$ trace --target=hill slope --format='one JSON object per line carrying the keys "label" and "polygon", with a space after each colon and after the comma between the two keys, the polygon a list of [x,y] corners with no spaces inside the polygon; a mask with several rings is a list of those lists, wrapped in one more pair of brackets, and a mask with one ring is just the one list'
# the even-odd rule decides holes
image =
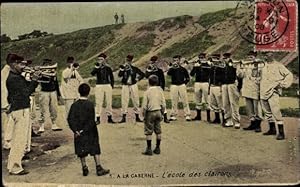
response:
{"label": "hill slope", "polygon": [[[127,54],[135,54],[134,63],[140,67],[144,68],[152,55],[159,55],[162,67],[166,66],[164,62],[169,61],[173,55],[180,54],[187,59],[191,59],[196,56],[200,52],[215,53],[232,52],[235,58],[243,58],[247,52],[253,48],[253,45],[240,38],[232,21],[238,17],[234,13],[234,9],[226,9],[220,11],[204,14],[200,17],[194,17],[187,15],[176,17],[167,18],[151,22],[144,22],[114,25],[109,25],[101,27],[91,28],[63,34],[6,43],[1,43],[1,68],[5,62],[5,58],[8,53],[13,52],[24,56],[25,58],[33,60],[34,64],[40,64],[43,58],[51,58],[58,63],[60,72],[65,65],[65,59],[69,56],[74,56],[81,65],[80,71],[83,77],[89,77],[89,74],[94,65],[95,59],[99,53],[103,52],[107,53],[109,62],[113,69],[116,71],[121,63],[122,65]],[[278,60],[283,60],[286,65],[292,62],[297,64],[298,53],[278,52],[276,56]],[[288,67],[296,67],[298,66],[292,65]]]}

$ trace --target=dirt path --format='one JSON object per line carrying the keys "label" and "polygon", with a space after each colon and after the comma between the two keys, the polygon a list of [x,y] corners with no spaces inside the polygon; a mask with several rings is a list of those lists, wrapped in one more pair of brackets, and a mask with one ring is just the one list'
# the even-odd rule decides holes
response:
{"label": "dirt path", "polygon": [[[155,155],[150,157],[141,155],[145,147],[142,122],[135,124],[130,110],[129,120],[126,125],[115,124],[109,125],[105,123],[106,118],[102,116],[102,123],[98,127],[102,152],[101,158],[103,166],[111,170],[111,175],[96,177],[93,159],[89,157],[87,163],[91,172],[88,177],[82,177],[80,163],[74,154],[72,134],[66,125],[63,131],[54,133],[48,129],[42,137],[32,139],[34,144],[58,141],[62,144],[56,149],[31,159],[25,163],[25,168],[31,172],[25,176],[9,176],[5,167],[6,163],[7,151],[2,152],[2,169],[4,182],[58,184],[85,184],[128,185],[132,184],[139,185],[178,184],[230,184],[237,183],[241,184],[250,183],[293,183],[299,180],[299,132],[298,119],[292,118],[285,118],[287,139],[283,141],[276,141],[273,136],[269,137],[262,136],[261,133],[247,132],[241,129],[225,128],[218,125],[212,125],[205,122],[184,122],[182,110],[179,116],[179,121],[167,125],[162,122],[163,138],[161,147],[162,151],[160,155]],[[113,115],[119,120],[120,110],[115,110]],[[242,116],[242,124],[247,124],[246,118]],[[263,132],[267,130],[265,122],[262,127]],[[59,122],[64,124],[63,119]]]}

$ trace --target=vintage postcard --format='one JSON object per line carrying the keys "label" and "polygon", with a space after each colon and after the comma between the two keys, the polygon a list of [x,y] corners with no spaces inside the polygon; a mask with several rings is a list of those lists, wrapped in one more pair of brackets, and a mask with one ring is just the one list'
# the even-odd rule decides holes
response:
{"label": "vintage postcard", "polygon": [[2,157],[2,185],[7,186],[184,186],[231,185],[296,185],[300,182],[299,122],[300,112],[299,103],[298,3],[294,0],[238,0],[234,1],[152,1],[105,2],[1,3],[1,101]]}

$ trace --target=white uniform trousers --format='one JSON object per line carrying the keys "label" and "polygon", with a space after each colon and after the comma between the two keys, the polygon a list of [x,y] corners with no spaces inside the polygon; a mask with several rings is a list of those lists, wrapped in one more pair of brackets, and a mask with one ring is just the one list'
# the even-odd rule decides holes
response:
{"label": "white uniform trousers", "polygon": [[249,98],[245,97],[246,106],[247,114],[248,112],[248,117],[249,117],[251,121],[258,120],[262,120],[262,109],[260,100]]}
{"label": "white uniform trousers", "polygon": [[26,147],[27,146],[31,144],[31,132],[30,113],[29,108],[25,109],[23,109],[11,112],[11,116],[13,121],[14,129],[12,135],[11,148],[8,157],[8,163],[7,167],[9,171],[10,172],[14,173],[18,173],[22,171],[23,169],[21,163],[22,158],[24,155]]}
{"label": "white uniform trousers", "polygon": [[282,115],[280,110],[279,95],[277,93],[273,93],[271,97],[267,100],[261,100],[262,104],[262,107],[265,113],[265,115],[266,119],[270,122],[272,122],[276,121],[278,123],[282,124],[283,122],[283,120]]}
{"label": "white uniform trousers", "polygon": [[210,109],[214,111],[215,112],[221,113],[219,112],[221,112],[222,104],[222,103],[221,86],[215,86],[211,85],[210,90]]}
{"label": "white uniform trousers", "polygon": [[190,112],[190,110],[188,100],[186,85],[184,84],[180,84],[182,85],[171,85],[170,88],[170,95],[172,103],[172,107],[171,116],[177,116],[178,108],[178,104],[179,100],[182,101],[184,109],[184,112],[186,117],[191,115]]}
{"label": "white uniform trousers", "polygon": [[106,111],[107,115],[112,115],[112,88],[111,84],[97,84],[96,87],[95,91],[96,107],[96,117],[100,117],[102,113],[102,112],[104,97],[105,95],[106,105]]}
{"label": "white uniform trousers", "polygon": [[224,115],[225,120],[233,120],[231,121],[235,124],[239,124],[240,123],[239,104],[239,99],[240,93],[238,92],[237,85],[236,83],[232,84],[226,84],[222,85],[222,99]]}
{"label": "white uniform trousers", "polygon": [[69,112],[72,105],[76,100],[77,99],[64,99],[65,111],[65,119],[69,118],[68,117]]}
{"label": "white uniform trousers", "polygon": [[52,124],[56,124],[57,114],[57,110],[58,104],[56,91],[48,92],[41,91],[40,94],[40,101],[41,119],[41,123],[48,122],[46,123],[51,122]]}
{"label": "white uniform trousers", "polygon": [[209,83],[207,82],[195,82],[194,87],[195,98],[196,104],[196,109],[198,110],[202,110],[200,109],[206,110],[208,107],[208,93]]}
{"label": "white uniform trousers", "polygon": [[138,88],[137,84],[132,84],[134,85],[122,85],[122,101],[121,99],[122,107],[122,112],[123,114],[127,114],[128,113],[128,109],[129,99],[130,98],[132,99],[133,107],[135,114],[139,114],[139,108],[140,104],[138,92]]}

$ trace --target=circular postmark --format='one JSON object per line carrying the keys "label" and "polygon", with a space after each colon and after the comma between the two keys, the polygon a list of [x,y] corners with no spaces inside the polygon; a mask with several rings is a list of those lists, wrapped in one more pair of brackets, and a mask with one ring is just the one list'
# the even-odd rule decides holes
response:
{"label": "circular postmark", "polygon": [[241,37],[247,41],[253,44],[258,45],[267,45],[275,42],[283,36],[287,29],[289,24],[289,14],[288,9],[286,5],[283,0],[240,0],[237,4],[235,11],[234,20],[235,25],[238,32]]}

